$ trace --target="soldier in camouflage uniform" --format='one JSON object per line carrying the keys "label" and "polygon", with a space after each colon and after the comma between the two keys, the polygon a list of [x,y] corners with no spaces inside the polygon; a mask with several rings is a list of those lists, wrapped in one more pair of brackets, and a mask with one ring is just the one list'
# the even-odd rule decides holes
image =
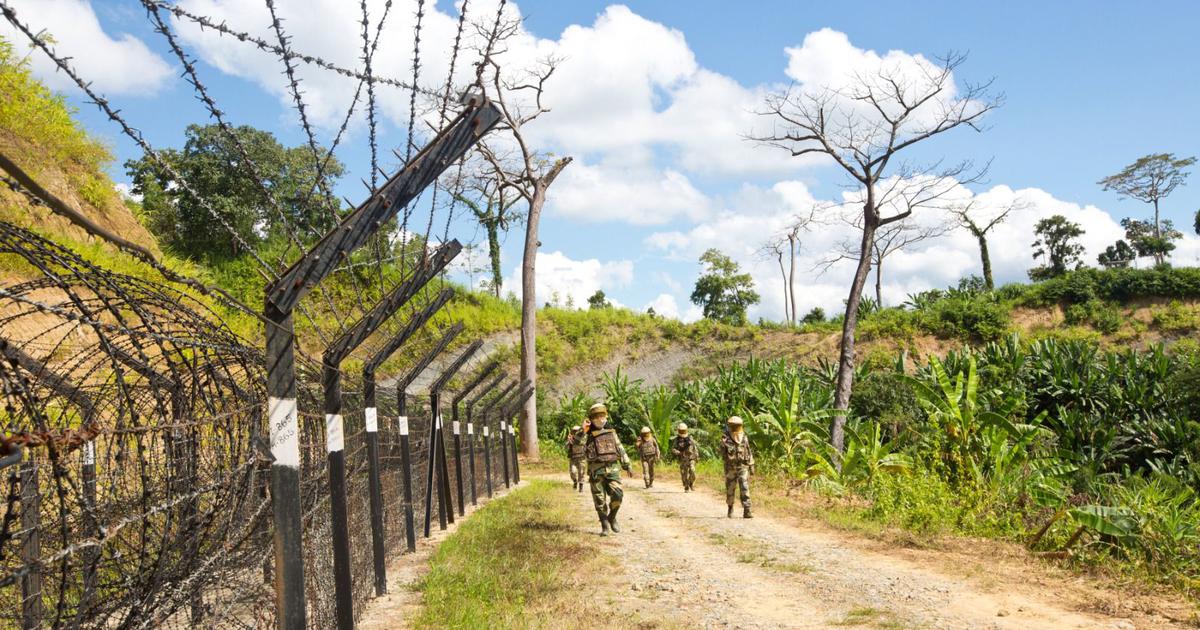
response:
{"label": "soldier in camouflage uniform", "polygon": [[569,471],[574,489],[581,493],[586,479],[586,465],[585,442],[586,437],[581,427],[577,425],[572,427],[566,442],[566,449],[569,459]]}
{"label": "soldier in camouflage uniform", "polygon": [[682,422],[677,425],[677,436],[671,441],[672,452],[679,462],[682,483],[685,492],[691,491],[695,482],[696,470],[696,463],[699,458],[698,447],[694,439],[688,433],[688,426]]}
{"label": "soldier in camouflage uniform", "polygon": [[655,466],[657,462],[661,457],[661,452],[657,442],[650,428],[645,426],[641,430],[636,446],[640,458],[644,481],[646,489],[652,487],[655,475]]}
{"label": "soldier in camouflage uniform", "polygon": [[585,449],[588,466],[588,472],[594,504],[601,523],[601,536],[607,536],[610,530],[615,533],[619,532],[617,516],[623,497],[620,470],[623,469],[631,474],[631,467],[629,459],[615,431],[607,426],[607,410],[605,405],[597,403],[589,409],[590,429],[587,434]]}
{"label": "soldier in camouflage uniform", "polygon": [[749,487],[749,477],[753,471],[754,461],[749,441],[743,429],[743,420],[737,416],[731,416],[727,421],[729,432],[722,436],[721,447],[724,464],[726,485],[727,517],[732,518],[734,507],[735,491],[740,491],[740,495],[744,518],[752,518]]}

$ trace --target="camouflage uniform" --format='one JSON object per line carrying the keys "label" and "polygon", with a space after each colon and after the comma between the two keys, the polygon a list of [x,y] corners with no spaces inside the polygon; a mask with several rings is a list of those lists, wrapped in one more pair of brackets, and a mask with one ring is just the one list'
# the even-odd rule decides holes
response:
{"label": "camouflage uniform", "polygon": [[739,490],[745,517],[750,517],[750,505],[749,478],[754,462],[748,437],[743,429],[735,436],[731,433],[724,434],[721,441],[721,447],[724,463],[727,506],[731,517],[736,493]]}
{"label": "camouflage uniform", "polygon": [[573,487],[581,493],[586,479],[586,470],[585,435],[581,430],[569,434],[566,443],[566,449],[569,459],[569,471]]}
{"label": "camouflage uniform", "polygon": [[631,471],[630,461],[614,430],[607,427],[601,428],[593,428],[588,432],[585,447],[592,498],[602,526],[602,535],[606,535],[610,527],[617,532],[616,517],[623,498],[623,491],[621,487],[621,469]]}
{"label": "camouflage uniform", "polygon": [[672,441],[672,452],[679,462],[682,483],[685,491],[692,491],[696,475],[696,464],[699,457],[698,447],[694,439],[689,435],[677,436]]}
{"label": "camouflage uniform", "polygon": [[657,441],[652,435],[644,434],[646,437],[639,437],[637,443],[637,448],[641,462],[644,482],[646,488],[652,487],[654,481],[655,465],[660,458],[661,454]]}

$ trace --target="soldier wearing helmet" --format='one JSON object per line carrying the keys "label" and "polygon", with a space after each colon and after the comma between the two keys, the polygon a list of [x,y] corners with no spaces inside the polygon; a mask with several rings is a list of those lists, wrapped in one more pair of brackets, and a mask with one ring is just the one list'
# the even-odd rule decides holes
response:
{"label": "soldier wearing helmet", "polygon": [[655,475],[655,465],[661,456],[660,448],[649,426],[642,426],[636,444],[636,448],[641,461],[644,483],[646,488],[652,487]]}
{"label": "soldier wearing helmet", "polygon": [[586,464],[585,441],[586,437],[581,426],[577,425],[572,427],[568,435],[565,446],[569,461],[569,472],[573,486],[578,492],[582,492],[586,476]]}
{"label": "soldier wearing helmet", "polygon": [[731,416],[727,421],[728,432],[721,438],[721,448],[725,472],[727,508],[727,517],[732,519],[735,493],[739,491],[744,518],[752,518],[749,487],[749,476],[753,472],[754,460],[749,441],[743,427],[743,420],[737,416]]}
{"label": "soldier wearing helmet", "polygon": [[696,463],[699,458],[698,447],[695,440],[688,432],[688,425],[682,422],[676,426],[676,435],[671,442],[672,453],[679,463],[681,478],[685,492],[691,491],[695,482],[696,470]]}
{"label": "soldier wearing helmet", "polygon": [[631,473],[630,461],[615,431],[607,426],[608,416],[606,405],[598,402],[590,408],[588,413],[590,428],[586,434],[585,453],[588,465],[588,473],[594,505],[600,520],[602,536],[607,536],[610,530],[615,533],[619,532],[617,516],[623,497],[620,472],[621,468]]}

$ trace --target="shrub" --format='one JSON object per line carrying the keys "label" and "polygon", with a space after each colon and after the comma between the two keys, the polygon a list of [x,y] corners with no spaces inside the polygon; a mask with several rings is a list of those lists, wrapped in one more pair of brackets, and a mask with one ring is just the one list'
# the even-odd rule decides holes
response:
{"label": "shrub", "polygon": [[1123,319],[1117,306],[1103,302],[1097,299],[1093,299],[1086,302],[1070,304],[1064,309],[1065,323],[1073,325],[1089,325],[1104,334],[1113,334],[1121,327]]}

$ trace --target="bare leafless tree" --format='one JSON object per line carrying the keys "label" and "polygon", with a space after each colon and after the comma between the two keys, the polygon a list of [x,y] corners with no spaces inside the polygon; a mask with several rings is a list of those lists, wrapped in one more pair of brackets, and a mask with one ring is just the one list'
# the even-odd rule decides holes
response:
{"label": "bare leafless tree", "polygon": [[[877,228],[871,252],[870,267],[875,271],[875,300],[878,307],[883,307],[882,290],[883,267],[886,259],[896,252],[907,250],[911,251],[918,243],[944,236],[953,226],[944,222],[928,225],[919,225],[910,219],[887,223]],[[826,270],[834,264],[843,260],[858,261],[859,251],[858,243],[850,240],[844,240],[838,244],[829,257],[821,261],[818,265]],[[856,213],[848,217],[850,224],[860,229],[861,213]]]}
{"label": "bare leafless tree", "polygon": [[994,290],[994,281],[987,239],[988,232],[1005,221],[1012,211],[1029,206],[1026,202],[1019,200],[991,209],[982,207],[978,202],[978,197],[971,200],[948,205],[947,210],[958,225],[969,232],[976,238],[979,248],[984,282],[987,290]]}
{"label": "bare leafless tree", "polygon": [[878,69],[850,77],[846,86],[797,86],[767,95],[762,113],[775,123],[772,131],[751,136],[755,141],[790,152],[792,156],[825,155],[847,173],[861,194],[861,230],[856,269],[847,300],[841,338],[834,406],[840,411],[831,423],[831,444],[840,452],[844,447],[844,428],[852,387],[857,314],[863,288],[869,272],[878,228],[908,218],[914,211],[947,194],[936,190],[969,171],[969,163],[943,169],[939,164],[919,168],[906,165],[897,156],[913,146],[961,126],[980,130],[983,117],[1001,104],[1002,97],[990,94],[991,82],[958,87],[953,75],[966,56],[952,53],[935,64],[917,60],[903,66],[885,62]]}
{"label": "bare leafless tree", "polygon": [[[501,111],[501,120],[487,141],[479,145],[479,151],[488,167],[487,175],[499,183],[497,195],[514,193],[526,202],[526,231],[522,263],[521,335],[520,368],[521,378],[537,386],[536,350],[536,255],[540,243],[538,235],[540,216],[547,197],[547,190],[573,158],[568,156],[562,157],[539,151],[527,142],[524,127],[551,110],[544,104],[545,87],[561,60],[551,57],[542,58],[532,68],[517,70],[501,66],[505,43],[519,31],[520,19],[503,19],[495,25],[479,26],[479,32],[488,43],[490,54],[484,56],[482,71],[484,93]],[[535,461],[540,458],[537,429],[536,396],[531,396],[525,404],[520,420],[522,454]]]}
{"label": "bare leafless tree", "polygon": [[758,252],[761,259],[768,260],[774,259],[779,267],[783,284],[783,301],[785,313],[783,318],[790,323],[794,323],[794,313],[789,305],[790,291],[790,278],[784,266],[783,260],[785,244],[792,245],[787,235],[782,237],[776,236],[772,237],[761,246]]}

